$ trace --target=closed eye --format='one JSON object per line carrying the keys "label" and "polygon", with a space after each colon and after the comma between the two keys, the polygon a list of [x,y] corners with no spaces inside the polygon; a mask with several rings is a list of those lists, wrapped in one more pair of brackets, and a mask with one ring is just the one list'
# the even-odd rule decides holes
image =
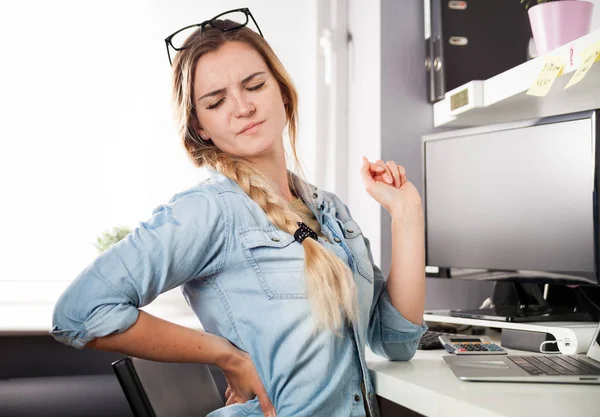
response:
{"label": "closed eye", "polygon": [[224,100],[224,98],[221,98],[221,99],[214,103],[208,106],[208,107],[206,108],[210,110],[215,109],[221,105]]}
{"label": "closed eye", "polygon": [[[266,83],[266,80],[262,82],[247,88],[245,88],[249,91],[256,91],[262,88]],[[214,103],[208,106],[207,109],[211,110],[217,108],[223,103],[225,99],[221,97],[221,99]]]}
{"label": "closed eye", "polygon": [[258,90],[264,86],[266,82],[262,82],[262,83],[257,84],[251,87],[248,87],[247,90],[250,91],[254,91]]}

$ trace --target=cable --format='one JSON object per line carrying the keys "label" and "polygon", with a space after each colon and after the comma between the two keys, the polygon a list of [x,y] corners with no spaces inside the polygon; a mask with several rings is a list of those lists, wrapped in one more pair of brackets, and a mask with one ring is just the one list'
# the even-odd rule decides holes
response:
{"label": "cable", "polygon": [[495,306],[493,301],[491,297],[489,297],[485,299],[479,308],[479,309],[494,308]]}
{"label": "cable", "polygon": [[582,287],[579,287],[579,292],[585,297],[587,301],[599,311],[600,311],[600,307],[597,306],[589,297],[585,292]]}

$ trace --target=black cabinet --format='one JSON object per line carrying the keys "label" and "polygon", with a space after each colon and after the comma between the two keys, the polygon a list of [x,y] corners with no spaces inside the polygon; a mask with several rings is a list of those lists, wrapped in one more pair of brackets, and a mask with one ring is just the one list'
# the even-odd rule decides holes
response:
{"label": "black cabinet", "polygon": [[426,21],[426,69],[428,73],[429,87],[428,98],[431,103],[442,99],[445,93],[472,80],[485,80],[520,64],[527,61],[531,31],[527,11],[520,0],[470,0],[466,1],[424,0],[429,3],[430,14],[424,18],[429,19],[429,29]]}

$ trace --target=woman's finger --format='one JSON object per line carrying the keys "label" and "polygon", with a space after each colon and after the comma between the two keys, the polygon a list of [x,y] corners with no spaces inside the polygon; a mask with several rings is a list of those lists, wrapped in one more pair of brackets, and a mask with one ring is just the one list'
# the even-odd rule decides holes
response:
{"label": "woman's finger", "polygon": [[368,162],[369,164],[369,169],[370,171],[381,175],[384,171],[385,173],[385,168],[378,164],[374,162]]}
{"label": "woman's finger", "polygon": [[228,385],[226,390],[225,393],[225,397],[228,398],[229,398],[229,397],[232,393],[231,387]]}
{"label": "woman's finger", "polygon": [[406,170],[404,166],[399,165],[397,166],[401,181],[401,185],[402,185],[407,182]]}
{"label": "woman's finger", "polygon": [[363,164],[361,167],[360,172],[361,177],[363,181],[363,182],[367,188],[372,186],[375,181],[371,173],[371,164],[367,159],[367,158],[363,156],[362,158]]}
{"label": "woman's finger", "polygon": [[386,164],[393,178],[393,186],[397,188],[398,188],[402,185],[400,175],[397,164],[393,161],[388,161]]}
{"label": "woman's finger", "polygon": [[376,164],[383,168],[384,170],[382,173],[383,180],[388,184],[392,184],[394,180],[390,170],[382,160],[378,160],[377,159]]}
{"label": "woman's finger", "polygon": [[231,405],[236,403],[234,396],[235,395],[229,395],[231,396],[227,397],[226,406]]}
{"label": "woman's finger", "polygon": [[276,411],[263,385],[261,384],[259,389],[255,389],[255,393],[259,401],[263,414],[267,417],[276,417]]}
{"label": "woman's finger", "polygon": [[368,167],[369,172],[372,178],[377,182],[382,182],[386,183],[382,176],[386,171],[384,167],[377,163],[368,161],[364,156],[363,159],[367,161]]}

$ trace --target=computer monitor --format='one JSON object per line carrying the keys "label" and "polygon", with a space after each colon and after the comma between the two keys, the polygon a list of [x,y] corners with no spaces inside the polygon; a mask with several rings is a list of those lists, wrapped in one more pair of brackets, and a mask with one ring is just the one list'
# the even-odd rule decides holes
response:
{"label": "computer monitor", "polygon": [[[599,154],[597,148],[599,127],[598,110],[568,115],[482,127],[452,130],[423,137],[423,183],[426,220],[426,261],[428,276],[509,282],[517,294],[510,313],[495,314],[496,318],[510,320],[554,320],[558,314],[573,313],[569,319],[584,320],[579,303],[552,311],[540,284],[552,284],[556,301],[570,286],[599,285],[598,215],[597,190],[600,182],[597,167]],[[467,316],[477,313],[465,312]]]}

